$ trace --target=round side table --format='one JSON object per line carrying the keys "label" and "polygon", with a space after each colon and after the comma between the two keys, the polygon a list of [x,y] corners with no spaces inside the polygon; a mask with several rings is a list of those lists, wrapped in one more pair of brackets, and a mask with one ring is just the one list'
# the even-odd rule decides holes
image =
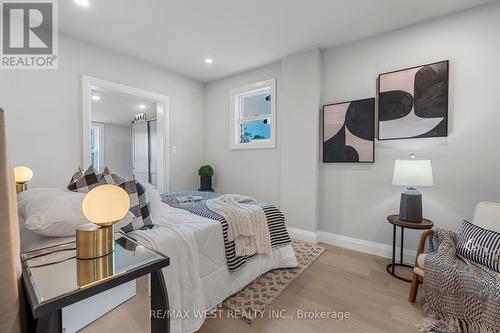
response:
{"label": "round side table", "polygon": [[[400,276],[395,273],[395,266],[412,268],[414,267],[403,263],[404,239],[404,229],[406,228],[420,230],[425,230],[433,228],[433,222],[428,219],[423,219],[422,222],[412,222],[404,221],[399,219],[399,215],[389,215],[387,218],[388,222],[393,225],[393,236],[392,259],[392,263],[387,265],[386,270],[393,276],[399,279],[407,282],[411,282],[411,280]],[[396,230],[398,226],[401,228],[400,255],[400,262],[396,263]]]}

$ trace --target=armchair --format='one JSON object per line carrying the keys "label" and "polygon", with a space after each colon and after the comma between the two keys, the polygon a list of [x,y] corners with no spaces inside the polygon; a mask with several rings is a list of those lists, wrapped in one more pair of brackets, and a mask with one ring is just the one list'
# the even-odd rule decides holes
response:
{"label": "armchair", "polygon": [[[476,207],[472,222],[472,223],[485,229],[492,230],[500,233],[500,203],[480,202]],[[415,266],[413,270],[413,276],[408,299],[410,303],[415,303],[419,285],[422,283],[425,276],[425,258],[426,254],[424,252],[426,239],[433,233],[432,229],[422,234],[417,251],[417,256]]]}

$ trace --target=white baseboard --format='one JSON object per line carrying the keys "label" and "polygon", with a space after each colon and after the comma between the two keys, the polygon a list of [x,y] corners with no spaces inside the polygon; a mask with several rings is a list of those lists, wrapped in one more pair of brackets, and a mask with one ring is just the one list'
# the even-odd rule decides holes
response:
{"label": "white baseboard", "polygon": [[307,242],[316,243],[318,242],[317,237],[317,233],[315,232],[305,230],[297,228],[291,227],[287,227],[288,233],[289,233],[291,238]]}
{"label": "white baseboard", "polygon": [[[316,243],[320,242],[331,245],[337,246],[348,249],[386,258],[392,258],[392,246],[385,244],[355,238],[321,231],[314,232],[291,227],[287,227],[289,233],[292,238],[304,241]],[[412,249],[404,249],[404,262],[413,265],[415,261],[416,251]],[[396,261],[399,261],[400,248],[396,246]]]}

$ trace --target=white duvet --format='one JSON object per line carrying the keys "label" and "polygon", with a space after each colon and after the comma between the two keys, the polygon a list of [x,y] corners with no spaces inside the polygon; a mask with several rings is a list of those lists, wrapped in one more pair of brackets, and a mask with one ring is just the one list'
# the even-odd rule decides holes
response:
{"label": "white duvet", "polygon": [[[212,309],[225,299],[243,288],[265,272],[276,268],[295,267],[297,263],[293,250],[290,245],[273,250],[271,254],[258,255],[237,271],[230,273],[227,266],[221,224],[216,221],[206,218],[160,203],[158,198],[154,197],[151,203],[155,226],[151,229],[143,231],[139,230],[129,233],[132,237],[170,257],[170,266],[163,270],[169,295],[170,308],[176,313],[182,313],[186,311],[190,315],[186,318],[175,317],[171,321],[171,333],[186,333],[198,330],[204,322],[204,312]],[[21,213],[20,218],[21,242],[22,252],[29,251],[48,246],[74,241],[74,237],[50,237],[39,235],[26,228],[23,217]]]}
{"label": "white duvet", "polygon": [[293,250],[290,245],[273,250],[271,254],[257,256],[236,272],[230,273],[226,264],[225,254],[221,224],[216,221],[198,216],[183,210],[171,207],[166,204],[161,204],[155,218],[155,228],[148,230],[130,232],[131,236],[149,246],[170,257],[170,266],[163,270],[169,295],[170,308],[175,313],[187,313],[188,317],[171,318],[171,333],[182,333],[193,332],[199,329],[205,320],[203,313],[212,309],[226,298],[243,288],[259,276],[268,271],[276,268],[295,267],[297,263]]}

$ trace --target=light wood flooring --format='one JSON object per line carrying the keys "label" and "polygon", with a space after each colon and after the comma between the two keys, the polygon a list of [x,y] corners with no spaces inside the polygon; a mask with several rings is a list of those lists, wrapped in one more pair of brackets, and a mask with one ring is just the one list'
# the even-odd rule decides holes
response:
{"label": "light wood flooring", "polygon": [[[286,310],[286,315],[293,315],[295,319],[272,319],[265,317],[250,325],[238,319],[229,318],[224,312],[220,318],[206,320],[199,333],[275,333],[340,332],[344,333],[351,332],[417,332],[415,325],[421,323],[423,318],[422,303],[422,291],[418,295],[416,304],[410,304],[407,300],[410,284],[390,276],[384,268],[390,260],[387,259],[328,245],[322,244],[327,250],[300,277],[296,279],[282,295],[270,306],[267,310]],[[149,300],[147,296],[146,279],[141,279],[138,283],[138,295],[82,330],[86,333],[119,332],[149,332]],[[327,319],[297,319],[296,314],[298,310],[350,312],[350,319],[339,320]]]}

